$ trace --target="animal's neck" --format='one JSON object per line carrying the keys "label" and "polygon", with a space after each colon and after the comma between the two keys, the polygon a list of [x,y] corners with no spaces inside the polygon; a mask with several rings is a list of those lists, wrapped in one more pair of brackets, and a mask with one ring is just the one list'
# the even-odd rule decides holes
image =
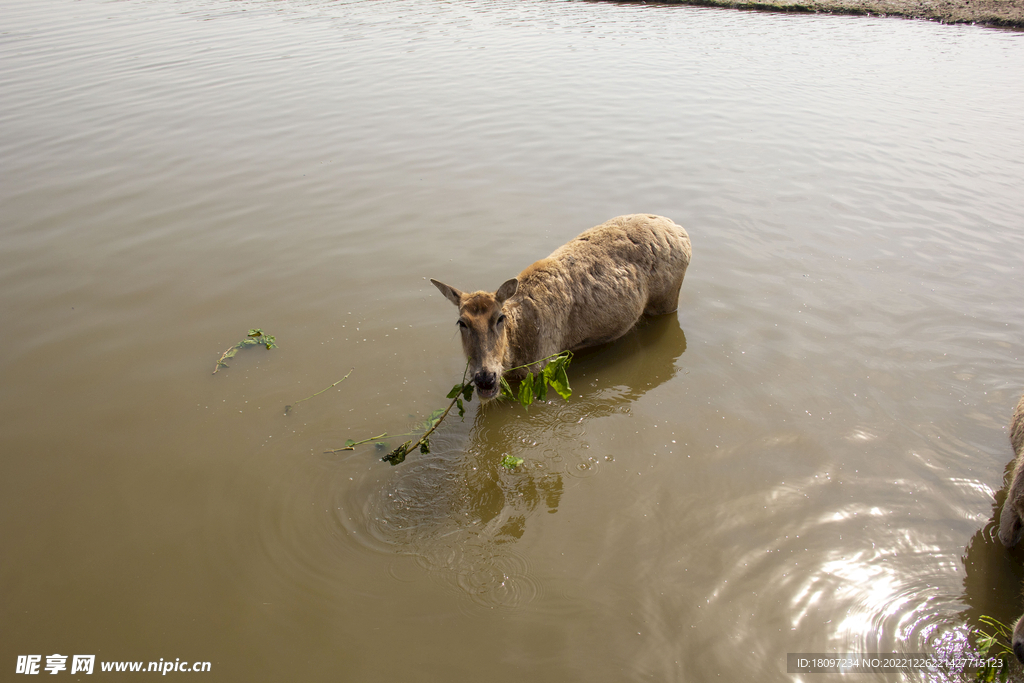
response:
{"label": "animal's neck", "polygon": [[505,303],[503,310],[506,316],[505,328],[506,340],[506,346],[504,364],[506,368],[516,367],[537,360],[535,356],[537,349],[535,312],[532,307],[517,296]]}
{"label": "animal's neck", "polygon": [[520,302],[516,299],[512,299],[505,302],[503,306],[502,310],[506,317],[505,324],[504,323],[506,343],[503,363],[505,368],[514,367],[517,355],[516,351],[518,338],[520,331],[520,319],[522,315],[522,308]]}

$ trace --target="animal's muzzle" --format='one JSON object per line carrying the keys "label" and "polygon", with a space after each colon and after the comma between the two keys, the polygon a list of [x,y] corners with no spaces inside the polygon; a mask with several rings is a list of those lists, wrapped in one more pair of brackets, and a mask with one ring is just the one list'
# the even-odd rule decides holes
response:
{"label": "animal's muzzle", "polygon": [[484,399],[492,398],[498,394],[498,379],[496,373],[482,371],[475,374],[473,381],[479,396]]}

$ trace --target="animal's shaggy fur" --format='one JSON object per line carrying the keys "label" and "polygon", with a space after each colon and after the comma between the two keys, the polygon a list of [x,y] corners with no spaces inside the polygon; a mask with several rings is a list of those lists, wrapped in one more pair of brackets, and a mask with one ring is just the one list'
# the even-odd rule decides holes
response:
{"label": "animal's shaggy fur", "polygon": [[1000,519],[999,538],[1006,547],[1012,547],[1018,543],[1020,539],[1024,517],[1024,458],[1021,453],[1024,449],[1024,394],[1018,403],[1010,424],[1010,441],[1016,455],[1016,459],[1010,486]]}
{"label": "animal's shaggy fur", "polygon": [[[639,214],[617,217],[584,232],[546,258],[536,262],[492,293],[483,291],[465,293],[435,280],[430,280],[459,310],[464,350],[470,361],[470,371],[482,399],[492,398],[498,391],[498,379],[510,368],[529,364],[564,350],[575,350],[612,341],[627,333],[643,315],[661,315],[677,309],[679,291],[692,254],[688,232],[668,218]],[[527,370],[519,370],[514,378],[525,376]],[[530,369],[535,371],[544,365],[540,363]]]}
{"label": "animal's shaggy fur", "polygon": [[[1024,516],[1024,394],[1017,405],[1010,424],[1010,440],[1016,456],[1011,482],[1001,514],[998,534],[1001,542],[1008,548],[1013,547],[1020,541]],[[1015,624],[1012,637],[1012,646],[1017,659],[1024,663],[1024,615]]]}

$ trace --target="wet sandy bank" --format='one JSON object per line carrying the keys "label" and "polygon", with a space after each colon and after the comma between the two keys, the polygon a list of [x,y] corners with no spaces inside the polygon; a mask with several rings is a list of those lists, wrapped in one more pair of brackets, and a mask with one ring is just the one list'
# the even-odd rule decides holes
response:
{"label": "wet sandy bank", "polygon": [[661,2],[648,4],[683,4],[767,11],[852,14],[861,15],[897,16],[907,18],[936,20],[945,23],[970,23],[1001,27],[1024,28],[1024,0],[665,0]]}

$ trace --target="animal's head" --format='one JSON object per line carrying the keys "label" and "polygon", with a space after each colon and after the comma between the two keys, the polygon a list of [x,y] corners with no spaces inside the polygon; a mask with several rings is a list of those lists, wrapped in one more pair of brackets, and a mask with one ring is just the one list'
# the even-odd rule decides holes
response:
{"label": "animal's head", "polygon": [[481,399],[486,400],[495,397],[500,389],[500,379],[505,369],[503,364],[507,346],[506,329],[506,316],[503,310],[504,303],[515,294],[518,288],[518,279],[507,280],[495,293],[483,292],[466,293],[435,280],[430,280],[459,310],[458,326],[460,330],[464,352],[469,360],[469,373]]}

